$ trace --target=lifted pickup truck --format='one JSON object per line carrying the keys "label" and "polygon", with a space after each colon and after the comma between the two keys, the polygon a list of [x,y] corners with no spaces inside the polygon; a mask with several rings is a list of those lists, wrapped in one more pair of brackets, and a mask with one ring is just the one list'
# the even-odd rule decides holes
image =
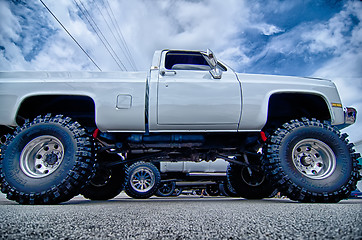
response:
{"label": "lifted pickup truck", "polygon": [[225,64],[217,60],[211,51],[162,50],[155,52],[150,72],[0,72],[0,129],[3,134],[0,165],[1,190],[10,199],[23,204],[52,204],[66,201],[80,193],[90,199],[109,199],[117,195],[124,188],[134,198],[148,198],[156,192],[162,179],[157,165],[164,161],[213,161],[220,157],[230,163],[227,172],[228,181],[239,196],[252,199],[267,197],[277,189],[293,200],[304,202],[335,202],[348,197],[360,178],[357,160],[359,156],[339,129],[354,123],[357,111],[352,108],[343,108],[337,89],[331,81],[311,78],[242,74],[236,73]]}

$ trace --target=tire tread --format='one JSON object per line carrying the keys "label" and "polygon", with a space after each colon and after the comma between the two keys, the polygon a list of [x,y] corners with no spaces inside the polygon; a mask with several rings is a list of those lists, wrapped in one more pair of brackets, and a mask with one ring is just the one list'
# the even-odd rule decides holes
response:
{"label": "tire tread", "polygon": [[[353,144],[348,142],[348,135],[345,133],[341,134],[338,129],[332,126],[326,121],[322,123],[315,119],[310,120],[306,118],[302,118],[301,120],[293,120],[284,124],[273,133],[265,145],[263,151],[265,154],[262,159],[263,167],[267,176],[271,181],[276,183],[279,190],[291,199],[302,202],[324,202],[328,203],[333,202],[337,202],[348,197],[350,193],[355,187],[357,182],[360,178],[358,167],[359,169],[357,158],[361,155],[353,149]],[[329,193],[313,193],[303,188],[301,188],[291,181],[287,174],[283,170],[280,165],[280,159],[276,156],[279,156],[279,149],[281,142],[286,135],[295,129],[304,126],[314,126],[322,128],[334,133],[345,143],[349,151],[352,161],[352,170],[348,181],[336,191]]]}
{"label": "tire tread", "polygon": [[4,154],[0,154],[0,177],[1,191],[6,194],[9,200],[14,200],[21,204],[57,204],[61,202],[67,201],[79,193],[86,183],[89,181],[95,170],[95,163],[92,140],[78,122],[70,120],[72,119],[59,114],[52,118],[50,113],[44,116],[38,116],[31,122],[27,119],[22,126],[17,127],[13,135],[8,135],[6,142],[1,148],[1,152],[5,153],[10,143],[22,132],[36,125],[50,123],[58,124],[69,130],[77,142],[76,159],[76,163],[73,168],[64,180],[59,184],[46,191],[43,191],[39,193],[31,193],[29,194],[20,192],[9,184],[6,180],[4,176],[2,165]]}

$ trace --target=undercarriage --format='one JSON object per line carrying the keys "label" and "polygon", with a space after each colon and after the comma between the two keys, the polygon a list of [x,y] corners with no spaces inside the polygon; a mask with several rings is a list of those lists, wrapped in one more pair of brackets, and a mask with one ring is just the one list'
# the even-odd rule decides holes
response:
{"label": "undercarriage", "polygon": [[122,135],[117,136],[112,134],[102,133],[96,130],[93,136],[96,141],[98,153],[106,152],[106,153],[119,156],[118,160],[107,161],[103,163],[109,166],[113,166],[119,164],[130,164],[139,161],[157,162],[164,161],[191,161],[195,162],[204,161],[214,161],[218,158],[232,163],[246,166],[248,164],[241,160],[241,156],[248,155],[259,155],[259,152],[264,142],[260,133],[253,133],[207,134],[203,135],[193,134],[165,134],[143,135]]}
{"label": "undercarriage", "polygon": [[279,191],[293,200],[303,202],[337,202],[349,196],[360,179],[358,159],[361,155],[355,152],[352,144],[348,142],[346,134],[342,134],[328,122],[322,122],[305,118],[290,121],[275,130],[265,132],[237,133],[150,133],[146,134],[104,133],[96,130],[91,134],[77,122],[68,117],[49,114],[35,118],[32,122],[28,121],[3,138],[0,159],[0,170],[1,190],[10,199],[23,204],[53,204],[66,201],[79,194],[93,200],[106,200],[115,197],[123,190],[133,198],[148,198],[156,194],[162,188],[162,194],[173,189],[178,178],[160,172],[160,164],[166,162],[211,162],[222,159],[228,162],[224,184],[237,196],[249,199],[267,198]]}

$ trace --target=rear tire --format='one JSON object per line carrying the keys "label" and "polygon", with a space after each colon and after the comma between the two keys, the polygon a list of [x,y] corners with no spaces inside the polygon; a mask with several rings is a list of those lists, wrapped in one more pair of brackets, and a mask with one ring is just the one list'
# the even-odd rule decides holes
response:
{"label": "rear tire", "polygon": [[86,133],[85,129],[81,127],[78,123],[59,115],[52,117],[49,114],[44,117],[39,116],[32,122],[26,122],[22,127],[18,127],[13,135],[9,136],[1,151],[0,164],[0,173],[1,191],[6,194],[8,199],[13,200],[22,204],[54,204],[67,201],[79,193],[93,175],[95,163],[93,152],[93,145],[92,140]]}
{"label": "rear tire", "polygon": [[328,123],[322,123],[316,120],[309,120],[305,118],[301,120],[294,120],[277,129],[268,139],[268,141],[263,151],[265,155],[263,162],[265,170],[271,180],[276,183],[282,194],[288,196],[290,199],[302,202],[321,202],[326,203],[333,202],[337,202],[348,197],[351,191],[355,189],[357,182],[360,178],[358,171],[357,159],[360,154],[354,153],[353,144],[348,144],[347,134],[342,134]]}
{"label": "rear tire", "polygon": [[250,199],[261,199],[270,197],[275,190],[275,188],[269,181],[265,176],[264,172],[256,167],[252,168],[232,163],[228,165],[227,171],[227,175],[228,181],[235,192],[234,196],[236,195],[243,198]]}
{"label": "rear tire", "polygon": [[167,197],[172,196],[174,192],[176,187],[176,183],[173,181],[168,181],[164,182],[161,182],[160,186],[156,193],[156,196],[161,197]]}
{"label": "rear tire", "polygon": [[125,181],[125,169],[124,165],[118,165],[110,168],[101,167],[97,169],[94,177],[90,181],[88,185],[83,189],[81,194],[86,198],[92,200],[108,200],[113,198],[120,194],[123,189]]}
{"label": "rear tire", "polygon": [[161,179],[160,173],[158,169],[151,163],[145,162],[138,162],[133,164],[129,167],[127,171],[126,178],[125,191],[127,195],[133,198],[140,199],[145,199],[150,197],[155,194],[159,187]]}
{"label": "rear tire", "polygon": [[238,197],[238,195],[234,189],[233,189],[231,185],[228,181],[229,180],[225,180],[225,182],[224,180],[220,187],[221,192],[226,196],[231,197]]}

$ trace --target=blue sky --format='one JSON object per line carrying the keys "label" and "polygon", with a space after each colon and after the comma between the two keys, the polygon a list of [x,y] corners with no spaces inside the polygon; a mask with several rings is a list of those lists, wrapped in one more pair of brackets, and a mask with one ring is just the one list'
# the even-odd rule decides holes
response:
{"label": "blue sky", "polygon": [[[152,0],[117,0],[61,0],[57,1],[43,0],[103,71],[121,71],[120,62],[128,71],[133,69],[127,54],[127,49],[131,54],[138,70],[148,70],[154,50],[166,48],[213,50],[219,58],[234,68],[237,72],[320,77],[331,79],[337,84],[344,104],[358,109],[362,117],[362,1],[314,0],[296,0],[290,1],[268,0]],[[44,70],[59,71],[98,70],[94,65],[59,25],[39,1],[10,0],[0,0],[0,71]],[[92,27],[77,6],[78,5],[88,12],[117,55],[115,60],[104,46]],[[345,129],[351,136],[351,140],[356,141],[362,138],[362,123],[361,116],[356,125]],[[121,34],[127,44],[126,49],[119,38]],[[115,31],[115,21],[119,29]]]}

